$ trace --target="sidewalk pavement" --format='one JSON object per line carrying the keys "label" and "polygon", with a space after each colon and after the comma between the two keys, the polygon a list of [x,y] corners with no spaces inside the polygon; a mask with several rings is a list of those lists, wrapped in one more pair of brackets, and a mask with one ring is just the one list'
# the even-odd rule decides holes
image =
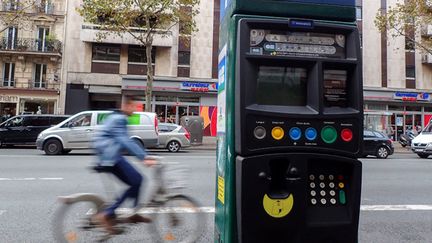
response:
{"label": "sidewalk pavement", "polygon": [[406,146],[408,147],[402,147],[400,143],[398,142],[393,142],[394,150],[395,148],[395,153],[413,153],[410,147]]}
{"label": "sidewalk pavement", "polygon": [[216,150],[217,138],[217,137],[204,136],[202,144],[198,145],[193,145],[189,148],[187,149],[200,150]]}

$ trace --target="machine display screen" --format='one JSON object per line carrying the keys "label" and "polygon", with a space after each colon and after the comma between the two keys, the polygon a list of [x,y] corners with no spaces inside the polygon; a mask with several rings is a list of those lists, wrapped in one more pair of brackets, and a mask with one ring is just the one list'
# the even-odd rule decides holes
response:
{"label": "machine display screen", "polygon": [[319,57],[336,58],[340,58],[344,59],[346,56],[345,51],[346,39],[345,35],[339,34],[318,33],[310,32],[298,32],[274,30],[256,29],[252,29],[250,32],[250,53],[256,55],[288,56]]}
{"label": "machine display screen", "polygon": [[336,106],[339,107],[347,107],[347,70],[332,70],[328,69],[324,71],[324,95],[325,105],[328,107]]}
{"label": "machine display screen", "polygon": [[256,99],[258,105],[299,106],[305,106],[307,99],[307,69],[293,67],[271,66],[260,66],[258,67]]}

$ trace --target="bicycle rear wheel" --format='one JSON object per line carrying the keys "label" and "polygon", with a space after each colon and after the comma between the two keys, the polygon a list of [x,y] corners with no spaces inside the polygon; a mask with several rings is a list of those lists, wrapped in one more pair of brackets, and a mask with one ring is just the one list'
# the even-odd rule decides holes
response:
{"label": "bicycle rear wheel", "polygon": [[178,195],[171,197],[154,210],[153,225],[154,229],[152,233],[158,242],[183,243],[190,243],[197,242],[202,233],[202,228],[204,224],[204,213],[200,212],[198,203],[192,198],[182,195]]}
{"label": "bicycle rear wheel", "polygon": [[57,242],[68,243],[95,242],[103,240],[106,236],[106,232],[93,221],[92,218],[98,211],[97,203],[87,200],[70,203],[64,203],[58,208],[54,216],[53,223],[53,233],[54,238]]}

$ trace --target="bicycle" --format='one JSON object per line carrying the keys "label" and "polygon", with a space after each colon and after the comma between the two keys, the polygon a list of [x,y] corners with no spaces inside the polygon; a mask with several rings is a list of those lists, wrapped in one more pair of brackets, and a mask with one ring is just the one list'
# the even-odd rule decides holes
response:
{"label": "bicycle", "polygon": [[[199,209],[199,204],[191,197],[181,194],[172,194],[168,192],[163,174],[165,166],[159,162],[155,167],[155,180],[156,188],[148,203],[139,204],[137,213],[141,213],[145,211],[146,215],[150,215],[152,222],[148,224],[151,228],[150,229],[151,242],[173,242],[190,243],[197,242],[201,235],[204,224],[204,215]],[[96,194],[86,193],[73,194],[73,195],[58,197],[61,204],[54,215],[53,228],[54,239],[59,242],[93,242],[97,241],[102,242],[116,236],[108,234],[100,224],[94,220],[92,216],[102,211],[108,204],[102,197]],[[138,226],[144,223],[133,224],[127,220],[128,212],[122,211],[116,213],[116,229],[120,232],[119,235],[123,235],[127,233],[131,225]],[[95,166],[91,168],[98,173],[103,173],[108,172],[106,167]],[[190,216],[186,223],[181,220],[181,216],[187,213]],[[183,226],[188,226],[191,225],[191,229],[179,229]],[[74,222],[72,216],[78,217],[78,222]],[[70,213],[76,207],[78,212]],[[162,220],[162,225],[157,224]],[[181,239],[182,235],[187,238]],[[108,192],[107,188],[104,189]]]}

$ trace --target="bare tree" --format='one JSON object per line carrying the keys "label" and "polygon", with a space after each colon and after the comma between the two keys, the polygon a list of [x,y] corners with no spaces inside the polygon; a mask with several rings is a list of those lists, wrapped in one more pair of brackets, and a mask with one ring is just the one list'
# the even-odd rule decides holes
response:
{"label": "bare tree", "polygon": [[131,36],[145,47],[145,51],[147,59],[147,85],[145,94],[146,96],[146,111],[151,111],[151,103],[153,83],[153,74],[152,57],[151,55],[154,36],[157,35],[165,36],[170,34],[169,30],[180,24],[183,33],[191,33],[196,31],[196,24],[194,18],[198,13],[197,7],[200,0],[84,0],[78,11],[85,21],[90,23],[99,25],[101,30],[98,34],[97,39],[101,40],[105,39],[108,35],[116,35],[120,36],[129,35]]}

